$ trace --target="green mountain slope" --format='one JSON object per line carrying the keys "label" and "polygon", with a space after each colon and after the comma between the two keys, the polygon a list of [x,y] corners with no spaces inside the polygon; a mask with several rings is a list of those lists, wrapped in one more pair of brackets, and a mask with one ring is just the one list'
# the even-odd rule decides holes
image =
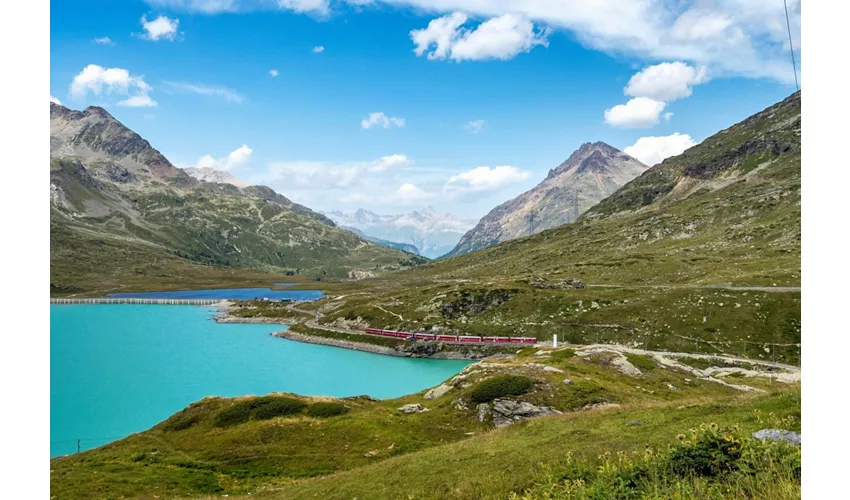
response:
{"label": "green mountain slope", "polygon": [[[481,335],[526,335],[549,341],[555,333],[575,343],[615,342],[655,349],[719,352],[798,363],[800,348],[800,93],[705,140],[699,145],[646,171],[573,223],[460,256],[439,261],[377,279],[334,288],[347,297],[324,305],[323,323],[386,328],[419,329]],[[576,290],[568,280],[581,279],[587,287]]]}
{"label": "green mountain slope", "polygon": [[376,273],[417,264],[424,259],[371,243],[337,226],[329,219],[262,186],[239,187],[198,181],[173,166],[157,151],[101,108],[90,107],[80,113],[51,103],[51,291],[86,290],[93,286],[124,285],[144,274],[153,283],[195,263],[215,269],[229,268],[252,269],[270,273],[345,278],[352,270]]}

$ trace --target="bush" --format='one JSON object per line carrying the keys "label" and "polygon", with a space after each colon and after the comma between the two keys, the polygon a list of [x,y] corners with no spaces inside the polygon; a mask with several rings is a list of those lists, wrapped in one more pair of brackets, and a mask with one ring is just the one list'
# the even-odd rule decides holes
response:
{"label": "bush", "polygon": [[221,428],[244,423],[252,419],[261,420],[298,413],[307,407],[306,403],[293,398],[274,396],[265,396],[248,400],[238,401],[217,413],[213,424]]}
{"label": "bush", "polygon": [[508,396],[515,396],[527,393],[534,386],[534,381],[527,377],[515,375],[501,375],[483,381],[476,386],[472,391],[470,397],[473,402],[480,403],[488,402],[501,397]]}
{"label": "bush", "polygon": [[639,369],[644,370],[651,370],[656,368],[656,363],[650,359],[644,356],[628,353],[625,354],[628,361],[633,365]]}
{"label": "bush", "polygon": [[280,416],[292,415],[300,412],[307,407],[307,404],[297,399],[292,398],[267,396],[263,398],[257,398],[263,401],[253,409],[253,417],[257,420],[262,420],[269,419]]}
{"label": "bush", "polygon": [[319,418],[324,418],[341,415],[348,412],[349,408],[340,403],[332,402],[319,402],[311,405],[307,412],[308,416]]}

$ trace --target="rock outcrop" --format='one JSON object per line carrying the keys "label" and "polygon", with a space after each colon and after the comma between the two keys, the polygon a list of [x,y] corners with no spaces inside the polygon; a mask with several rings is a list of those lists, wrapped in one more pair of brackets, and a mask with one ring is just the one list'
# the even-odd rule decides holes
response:
{"label": "rock outcrop", "polygon": [[768,440],[785,442],[796,445],[801,445],[801,435],[793,431],[776,429],[762,429],[752,434],[753,438],[764,442]]}
{"label": "rock outcrop", "polygon": [[645,171],[648,167],[636,159],[603,142],[584,144],[559,166],[549,172],[548,176],[534,188],[496,207],[478,222],[476,226],[463,235],[459,243],[447,256],[459,255],[575,221],[579,215]]}

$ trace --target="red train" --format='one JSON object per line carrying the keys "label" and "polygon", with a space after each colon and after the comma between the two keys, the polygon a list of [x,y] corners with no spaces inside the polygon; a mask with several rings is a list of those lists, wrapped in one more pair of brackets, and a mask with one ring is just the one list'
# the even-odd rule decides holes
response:
{"label": "red train", "polygon": [[434,340],[444,342],[477,343],[516,343],[533,344],[537,342],[537,338],[525,337],[492,337],[470,336],[435,334],[409,332],[367,328],[364,332],[374,335],[407,339],[413,338],[417,340]]}

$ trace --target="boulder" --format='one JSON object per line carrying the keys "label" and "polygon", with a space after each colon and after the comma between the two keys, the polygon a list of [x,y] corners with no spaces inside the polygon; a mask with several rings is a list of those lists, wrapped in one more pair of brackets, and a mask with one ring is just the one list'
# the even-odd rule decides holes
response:
{"label": "boulder", "polygon": [[430,411],[428,408],[424,408],[421,404],[407,404],[397,409],[407,414],[415,413],[419,413],[423,412]]}
{"label": "boulder", "polygon": [[643,423],[642,421],[638,420],[633,420],[629,421],[624,425],[629,426],[642,425]]}
{"label": "boulder", "polygon": [[552,366],[545,366],[543,369],[544,371],[556,373],[564,373],[564,371],[556,367]]}
{"label": "boulder", "polygon": [[793,431],[776,429],[762,429],[752,434],[753,438],[757,439],[763,442],[767,440],[778,441],[782,441],[796,445],[801,445],[801,435]]}
{"label": "boulder", "polygon": [[432,400],[440,397],[450,391],[454,387],[451,385],[442,384],[429,390],[424,396],[425,399]]}
{"label": "boulder", "polygon": [[572,385],[573,383],[574,382],[570,379],[565,379],[564,378],[563,383],[567,385]]}
{"label": "boulder", "polygon": [[528,402],[505,399],[495,399],[493,407],[493,422],[496,427],[503,427],[512,424],[512,423],[530,418],[561,414],[562,412],[550,407],[544,406],[536,406]]}
{"label": "boulder", "polygon": [[482,423],[486,421],[490,413],[490,405],[487,403],[481,403],[476,407],[477,415],[477,419]]}

